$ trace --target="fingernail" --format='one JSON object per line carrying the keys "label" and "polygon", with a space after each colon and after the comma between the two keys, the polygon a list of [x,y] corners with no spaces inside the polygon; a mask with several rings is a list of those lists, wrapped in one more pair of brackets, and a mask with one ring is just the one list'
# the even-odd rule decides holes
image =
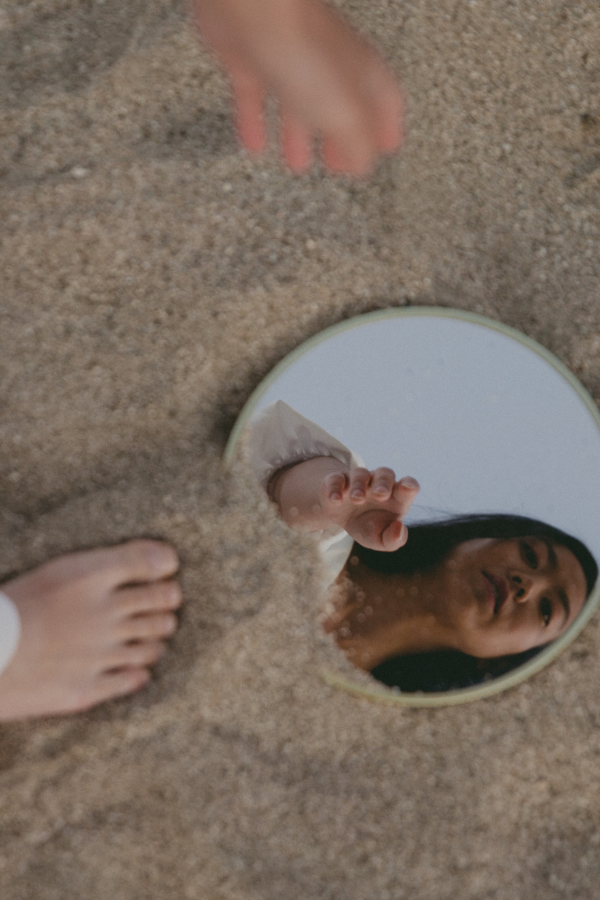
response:
{"label": "fingernail", "polygon": [[330,495],[330,499],[333,501],[339,501],[342,499],[340,494],[336,492],[334,492]]}
{"label": "fingernail", "polygon": [[363,498],[365,496],[363,491],[358,489],[356,489],[351,492],[351,497],[357,499]]}
{"label": "fingernail", "polygon": [[413,477],[408,476],[401,479],[400,485],[408,489],[419,489],[420,487],[419,483]]}

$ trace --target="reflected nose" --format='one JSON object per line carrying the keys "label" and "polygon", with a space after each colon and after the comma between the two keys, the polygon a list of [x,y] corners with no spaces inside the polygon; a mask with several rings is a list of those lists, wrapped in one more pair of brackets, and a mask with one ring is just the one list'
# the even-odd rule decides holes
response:
{"label": "reflected nose", "polygon": [[534,584],[534,580],[527,576],[516,573],[510,576],[510,584],[514,598],[517,603],[522,603],[527,602],[531,594]]}

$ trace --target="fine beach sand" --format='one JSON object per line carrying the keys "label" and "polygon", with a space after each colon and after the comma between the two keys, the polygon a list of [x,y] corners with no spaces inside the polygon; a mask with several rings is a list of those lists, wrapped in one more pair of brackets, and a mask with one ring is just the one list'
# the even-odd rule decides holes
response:
{"label": "fine beach sand", "polygon": [[522,330],[557,354],[600,401],[600,10],[595,0],[353,0],[342,5],[357,24],[376,39],[402,78],[408,95],[408,136],[403,154],[383,162],[369,182],[287,174],[274,153],[255,161],[237,151],[226,84],[188,27],[183,6],[160,0],[25,0],[0,6],[0,339],[1,343],[0,578],[66,551],[143,535],[168,538],[180,550],[185,598],[180,629],[151,686],[139,695],[72,718],[0,728],[0,896],[5,900],[510,900],[594,900],[600,875],[600,669],[598,617],[558,661],[525,685],[487,701],[441,710],[407,710],[354,697],[324,684],[319,671],[344,664],[315,625],[319,563],[311,540],[291,533],[277,519],[241,463],[227,475],[218,461],[235,418],[262,376],[291,349],[326,326],[358,313],[406,303],[451,306],[480,312]]}

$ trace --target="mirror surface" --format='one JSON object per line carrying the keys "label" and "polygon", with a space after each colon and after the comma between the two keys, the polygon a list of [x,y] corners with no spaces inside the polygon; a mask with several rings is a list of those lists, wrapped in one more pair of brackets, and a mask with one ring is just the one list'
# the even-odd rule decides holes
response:
{"label": "mirror surface", "polygon": [[[234,430],[226,454],[230,458],[241,436],[257,477],[290,527],[318,534],[326,570],[323,626],[355,665],[402,693],[458,691],[492,681],[512,683],[505,673],[535,671],[573,638],[598,603],[595,562],[600,556],[600,418],[593,401],[567,369],[546,350],[515,331],[483,317],[446,309],[417,308],[385,311],[358,317],[317,335],[282,362],[253,394]],[[406,475],[418,481],[420,491],[401,481]],[[358,487],[364,497],[351,498]]]}

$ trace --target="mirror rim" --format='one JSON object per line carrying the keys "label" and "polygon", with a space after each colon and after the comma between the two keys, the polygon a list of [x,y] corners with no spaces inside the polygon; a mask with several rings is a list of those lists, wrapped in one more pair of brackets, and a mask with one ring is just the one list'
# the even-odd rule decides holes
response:
{"label": "mirror rim", "polygon": [[[288,354],[273,368],[253,391],[241,410],[227,442],[223,455],[223,462],[227,467],[231,464],[240,445],[242,435],[260,399],[285,370],[318,345],[343,332],[373,321],[419,316],[457,319],[489,328],[517,341],[544,359],[565,379],[580,397],[597,426],[600,440],[600,410],[589,393],[567,366],[541,344],[516,329],[488,317],[465,310],[431,306],[389,307],[388,308],[354,316],[326,328],[302,343]],[[373,687],[354,682],[350,677],[324,669],[319,673],[326,683],[358,696],[408,707],[434,707],[455,705],[485,698],[514,687],[543,669],[571,644],[591,619],[600,604],[600,577],[580,614],[566,632],[532,659],[510,672],[484,683],[460,689],[426,694],[417,692],[399,693],[373,679]]]}

